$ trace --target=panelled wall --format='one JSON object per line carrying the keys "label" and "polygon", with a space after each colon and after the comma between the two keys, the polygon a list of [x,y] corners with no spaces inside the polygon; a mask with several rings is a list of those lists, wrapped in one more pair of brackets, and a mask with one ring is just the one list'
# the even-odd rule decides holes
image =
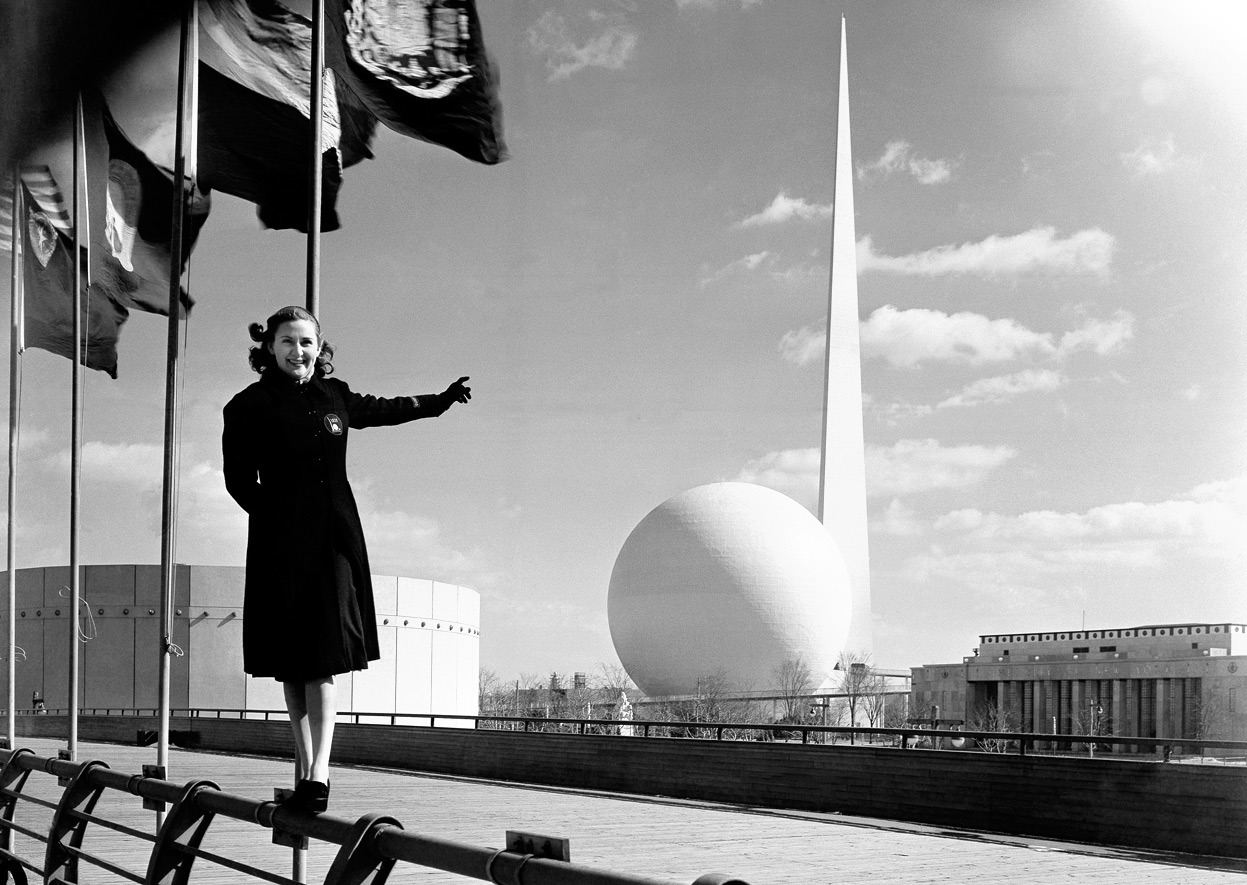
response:
{"label": "panelled wall", "polygon": [[[30,709],[37,691],[51,710],[68,706],[69,637],[76,628],[80,641],[79,705],[83,708],[156,708],[158,701],[160,567],[147,565],[83,566],[80,613],[76,624],[69,607],[69,568],[53,567],[17,570],[15,708]],[[431,580],[373,575],[381,658],[364,671],[339,678],[339,704],[343,712],[477,714],[478,702],[480,600],[474,590]],[[175,574],[173,643],[185,654],[171,658],[173,708],[284,710],[281,685],[270,679],[251,679],[242,670],[243,568],[178,565]],[[0,697],[6,693],[8,659],[0,655]],[[7,631],[7,610],[0,613],[0,631]]]}

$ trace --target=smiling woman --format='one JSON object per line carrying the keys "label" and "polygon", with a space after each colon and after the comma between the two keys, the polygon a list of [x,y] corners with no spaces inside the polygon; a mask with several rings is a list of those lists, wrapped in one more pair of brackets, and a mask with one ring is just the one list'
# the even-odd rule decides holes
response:
{"label": "smiling woman", "polygon": [[243,645],[244,670],[251,675],[281,681],[295,737],[297,786],[292,802],[310,811],[325,811],[328,797],[328,767],[337,704],[335,676],[364,669],[380,657],[370,567],[358,509],[345,472],[348,429],[392,425],[442,414],[453,404],[471,399],[465,376],[440,394],[386,399],[356,394],[342,381],[330,378],[332,351],[315,316],[299,307],[286,307],[249,331],[258,345],[250,351],[251,365],[262,377],[226,404],[223,441],[225,486],[248,516]]}

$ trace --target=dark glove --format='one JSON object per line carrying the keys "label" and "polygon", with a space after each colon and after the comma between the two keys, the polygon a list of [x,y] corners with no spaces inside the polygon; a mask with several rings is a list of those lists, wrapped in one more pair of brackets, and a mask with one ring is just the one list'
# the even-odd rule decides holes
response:
{"label": "dark glove", "polygon": [[467,403],[471,398],[471,388],[464,383],[469,380],[469,376],[463,376],[449,386],[440,396],[448,403],[456,402],[461,403]]}

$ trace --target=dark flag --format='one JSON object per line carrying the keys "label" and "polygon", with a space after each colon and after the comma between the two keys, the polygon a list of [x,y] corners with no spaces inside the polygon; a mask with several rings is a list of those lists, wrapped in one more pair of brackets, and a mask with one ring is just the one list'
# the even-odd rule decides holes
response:
{"label": "dark flag", "polygon": [[396,132],[447,147],[477,162],[495,164],[506,158],[496,71],[486,52],[474,0],[326,0],[326,65],[341,77],[344,90],[352,91],[377,118]]}
{"label": "dark flag", "polygon": [[[170,280],[169,279],[172,238],[173,173],[157,165],[132,143],[116,123],[107,108],[103,107],[102,112],[109,159],[104,223],[92,228],[93,249],[99,258],[94,269],[94,286],[124,307],[168,315]],[[196,188],[192,190],[183,230],[182,266],[184,270],[210,209],[210,199]],[[181,297],[184,310],[192,305],[184,290]]]}
{"label": "dark flag", "polygon": [[[47,165],[25,167],[21,175],[25,210],[17,221],[22,239],[24,300],[23,312],[24,346],[35,347],[72,359],[74,352],[73,307],[75,294],[72,225],[62,193]],[[85,344],[83,360],[87,367],[117,376],[117,344],[121,327],[129,312],[106,296],[90,292],[84,284],[81,298]],[[5,188],[0,208],[0,234],[6,251],[11,245],[11,226],[13,222],[12,187],[10,181]],[[82,266],[85,279],[87,263],[84,259]]]}
{"label": "dark flag", "polygon": [[[203,188],[216,189],[255,203],[260,221],[269,228],[307,231],[311,88],[310,79],[311,22],[274,0],[200,0],[200,69],[198,180]],[[325,232],[340,227],[335,206],[343,169],[373,155],[368,145],[376,125],[371,114],[338,90],[333,73],[326,70],[322,144],[323,168],[323,198],[320,229]]]}

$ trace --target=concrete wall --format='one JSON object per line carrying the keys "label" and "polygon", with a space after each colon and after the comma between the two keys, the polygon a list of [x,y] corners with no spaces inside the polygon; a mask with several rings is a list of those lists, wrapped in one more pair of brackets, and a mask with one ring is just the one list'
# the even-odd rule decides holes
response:
{"label": "concrete wall", "polygon": [[[339,680],[340,709],[347,712],[476,714],[478,710],[480,595],[470,589],[429,580],[373,575],[382,659],[365,670]],[[160,577],[158,565],[94,565],[83,567],[79,691],[79,708],[154,708],[158,702]],[[283,710],[281,685],[271,679],[251,679],[242,670],[243,567],[181,566],[176,567],[173,640],[186,654],[171,659],[173,708]],[[69,568],[51,567],[17,571],[16,668],[16,708],[30,709],[33,691],[40,691],[49,709],[65,708],[68,703],[69,640],[73,626],[69,604]],[[0,658],[0,703],[6,702],[8,657]],[[0,636],[7,630],[7,611],[0,611]],[[7,585],[7,573],[0,572],[0,581]]]}
{"label": "concrete wall", "polygon": [[[1247,768],[1107,760],[1031,757],[883,748],[570,735],[442,729],[338,725],[333,761],[381,765],[438,773],[560,786],[735,803],[751,806],[845,813],[1031,836],[1247,858]],[[290,755],[289,724],[277,722],[177,719],[172,728],[196,733],[201,748],[275,755]],[[84,717],[79,724],[82,740],[132,741],[137,727],[155,728],[154,720]],[[66,725],[62,718],[26,716],[17,721],[19,735],[61,736]]]}

